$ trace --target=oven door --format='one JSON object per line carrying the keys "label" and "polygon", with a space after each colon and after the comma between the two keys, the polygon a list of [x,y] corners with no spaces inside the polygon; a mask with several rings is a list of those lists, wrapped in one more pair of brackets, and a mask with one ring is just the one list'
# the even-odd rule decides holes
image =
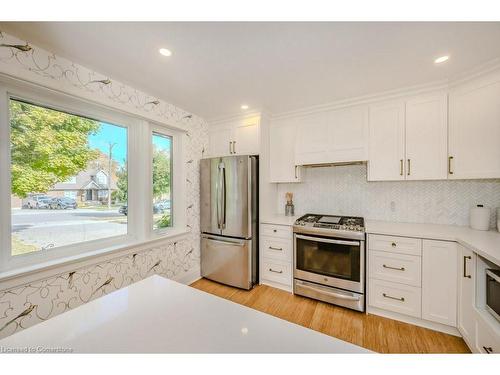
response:
{"label": "oven door", "polygon": [[364,241],[340,239],[298,234],[294,234],[294,277],[299,279],[352,291],[364,294],[365,253],[364,246]]}

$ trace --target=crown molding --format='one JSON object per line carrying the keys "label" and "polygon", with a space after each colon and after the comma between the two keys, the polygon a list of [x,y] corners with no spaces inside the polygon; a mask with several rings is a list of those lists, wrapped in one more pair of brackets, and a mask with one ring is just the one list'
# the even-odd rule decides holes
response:
{"label": "crown molding", "polygon": [[254,109],[249,111],[241,112],[237,112],[230,114],[213,118],[206,120],[209,126],[216,125],[227,122],[237,120],[242,120],[250,118],[257,116],[271,116],[268,112],[264,110],[259,108],[260,109]]}
{"label": "crown molding", "polygon": [[489,74],[500,70],[500,58],[496,58],[454,76],[450,79],[441,80],[423,84],[405,87],[398,89],[385,91],[377,93],[345,99],[323,104],[275,114],[271,114],[272,119],[282,119],[306,115],[324,111],[341,109],[360,105],[364,105],[389,100],[395,100],[406,97],[424,94],[441,90],[446,90],[469,81],[480,78]]}

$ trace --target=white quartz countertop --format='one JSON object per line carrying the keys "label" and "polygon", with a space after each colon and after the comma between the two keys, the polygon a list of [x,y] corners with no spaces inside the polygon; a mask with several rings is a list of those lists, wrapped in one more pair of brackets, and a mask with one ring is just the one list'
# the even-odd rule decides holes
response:
{"label": "white quartz countertop", "polygon": [[[365,220],[365,227],[366,233],[411,237],[438,240],[455,241],[468,248],[497,265],[500,265],[500,232],[495,230],[485,231],[475,230],[465,226],[444,225],[438,224],[403,223],[372,220]],[[264,218],[259,221],[262,223],[284,225],[292,225],[299,216],[289,217],[282,215],[272,215]]]}
{"label": "white quartz countertop", "polygon": [[313,352],[328,353],[370,353],[366,349],[277,318],[155,275],[90,302],[1,340],[0,347],[9,348],[41,347],[46,348],[71,348],[74,352],[107,353],[291,353]]}
{"label": "white quartz countertop", "polygon": [[297,216],[274,215],[271,215],[260,219],[260,223],[264,224],[285,225],[289,226],[293,226],[294,222],[301,216],[295,215]]}
{"label": "white quartz countertop", "polygon": [[500,232],[492,230],[488,231],[483,231],[475,230],[465,226],[460,226],[433,224],[403,223],[398,223],[381,221],[365,220],[365,229],[367,233],[378,234],[412,237],[437,240],[455,241],[459,243],[492,262],[500,266]]}

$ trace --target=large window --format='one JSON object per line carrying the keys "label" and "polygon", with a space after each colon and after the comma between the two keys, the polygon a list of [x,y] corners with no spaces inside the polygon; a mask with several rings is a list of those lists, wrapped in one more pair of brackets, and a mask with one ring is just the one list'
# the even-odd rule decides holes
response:
{"label": "large window", "polygon": [[11,208],[11,252],[13,256],[127,234],[127,128],[59,111],[17,100],[11,99],[9,103],[11,156],[11,200],[19,203]]}
{"label": "large window", "polygon": [[153,206],[153,230],[160,230],[164,228],[172,227],[172,137],[153,132],[152,137],[152,184]]}
{"label": "large window", "polygon": [[27,84],[7,82],[0,77],[0,278],[4,272],[44,266],[88,256],[98,256],[104,253],[187,232],[185,188],[188,180],[185,173],[183,146],[186,135],[185,131],[96,104]]}

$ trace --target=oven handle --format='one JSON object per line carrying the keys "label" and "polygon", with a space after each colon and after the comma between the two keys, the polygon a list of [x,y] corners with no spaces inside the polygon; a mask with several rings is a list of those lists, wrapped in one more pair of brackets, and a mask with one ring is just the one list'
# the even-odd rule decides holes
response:
{"label": "oven handle", "polygon": [[359,301],[361,297],[359,296],[355,297],[351,296],[347,296],[342,294],[335,293],[321,289],[321,290],[316,289],[310,286],[301,284],[300,287],[303,288],[308,289],[315,292],[323,293],[336,298],[353,301]]}
{"label": "oven handle", "polygon": [[296,238],[301,239],[315,241],[320,242],[337,244],[344,245],[349,245],[360,246],[360,242],[358,241],[347,241],[339,240],[327,239],[323,238],[306,236],[302,235],[297,235],[296,233]]}

